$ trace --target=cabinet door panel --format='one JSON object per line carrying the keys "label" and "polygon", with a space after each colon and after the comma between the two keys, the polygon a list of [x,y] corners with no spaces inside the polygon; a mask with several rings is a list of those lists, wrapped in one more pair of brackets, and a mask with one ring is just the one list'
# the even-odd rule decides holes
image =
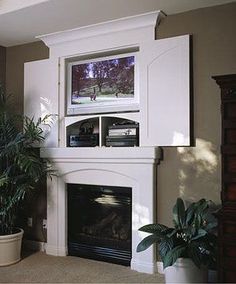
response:
{"label": "cabinet door panel", "polygon": [[[51,147],[56,147],[58,142],[58,128],[56,120],[57,120],[58,106],[58,97],[57,93],[58,79],[58,65],[56,60],[42,60],[25,63],[24,68],[24,114],[30,117],[34,117],[35,121],[40,117],[42,118],[49,114],[53,115],[46,121],[46,122],[42,127],[47,133],[47,138],[45,142],[44,146]],[[51,124],[51,126],[46,125],[46,123]]]}
{"label": "cabinet door panel", "polygon": [[190,145],[190,74],[189,35],[176,37],[148,42],[141,46],[140,51],[140,85],[140,101],[141,123],[141,146],[186,146]]}

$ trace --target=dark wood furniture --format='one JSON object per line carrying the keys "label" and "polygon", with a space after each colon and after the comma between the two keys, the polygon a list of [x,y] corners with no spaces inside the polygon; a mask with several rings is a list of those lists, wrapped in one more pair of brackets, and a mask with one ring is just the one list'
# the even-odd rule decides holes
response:
{"label": "dark wood furniture", "polygon": [[221,154],[222,170],[222,187],[221,192],[222,208],[218,215],[219,228],[218,232],[219,258],[218,264],[219,282],[230,282],[236,283],[236,74],[231,75],[215,76],[213,78],[220,87],[221,91],[221,96],[222,138]]}

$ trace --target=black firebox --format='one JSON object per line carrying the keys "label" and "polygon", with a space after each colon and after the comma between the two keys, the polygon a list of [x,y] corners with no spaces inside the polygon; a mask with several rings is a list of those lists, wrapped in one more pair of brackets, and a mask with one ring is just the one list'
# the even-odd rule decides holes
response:
{"label": "black firebox", "polygon": [[129,266],[131,258],[131,206],[132,202],[131,197],[131,188],[125,187],[120,187],[80,184],[67,184],[68,192],[68,251],[69,255],[95,259]]}

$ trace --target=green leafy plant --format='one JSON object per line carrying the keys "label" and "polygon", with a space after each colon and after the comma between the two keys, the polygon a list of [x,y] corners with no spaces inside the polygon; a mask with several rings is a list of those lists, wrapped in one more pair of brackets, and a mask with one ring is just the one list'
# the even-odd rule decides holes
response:
{"label": "green leafy plant", "polygon": [[197,202],[192,203],[186,208],[182,199],[178,198],[173,208],[173,221],[174,227],[170,228],[162,224],[151,224],[143,226],[139,230],[144,232],[151,233],[140,242],[137,247],[137,253],[145,250],[155,243],[158,244],[159,253],[164,267],[165,268],[174,264],[178,258],[188,258],[192,259],[196,266],[200,268],[201,264],[208,267],[214,267],[216,260],[216,236],[213,231],[217,225],[217,221],[214,216],[212,202],[202,199]]}
{"label": "green leafy plant", "polygon": [[8,110],[6,102],[6,97],[2,88],[0,88],[0,235],[10,234],[15,232],[15,222],[19,209],[27,195],[38,188],[41,181],[45,180],[46,175],[51,172],[46,160],[41,158],[40,158],[38,149],[34,146],[44,141],[43,131],[40,126],[43,121],[40,118],[37,122],[25,116],[14,115]]}

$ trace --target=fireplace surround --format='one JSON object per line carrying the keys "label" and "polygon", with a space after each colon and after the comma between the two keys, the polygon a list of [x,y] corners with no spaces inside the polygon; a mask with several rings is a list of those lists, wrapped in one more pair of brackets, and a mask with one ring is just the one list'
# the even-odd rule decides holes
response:
{"label": "fireplace surround", "polygon": [[132,223],[131,227],[132,233],[132,245],[131,249],[132,257],[130,265],[132,269],[142,272],[153,273],[156,271],[156,253],[155,246],[141,253],[136,252],[137,245],[146,234],[138,231],[140,227],[148,223],[152,223],[156,221],[156,188],[157,168],[161,155],[160,148],[154,147],[115,148],[97,147],[85,152],[86,148],[41,148],[41,157],[49,157],[58,171],[58,174],[48,179],[47,212],[47,218],[48,226],[46,252],[51,255],[64,256],[68,255],[68,251],[67,196],[67,183],[127,187],[132,188]]}

